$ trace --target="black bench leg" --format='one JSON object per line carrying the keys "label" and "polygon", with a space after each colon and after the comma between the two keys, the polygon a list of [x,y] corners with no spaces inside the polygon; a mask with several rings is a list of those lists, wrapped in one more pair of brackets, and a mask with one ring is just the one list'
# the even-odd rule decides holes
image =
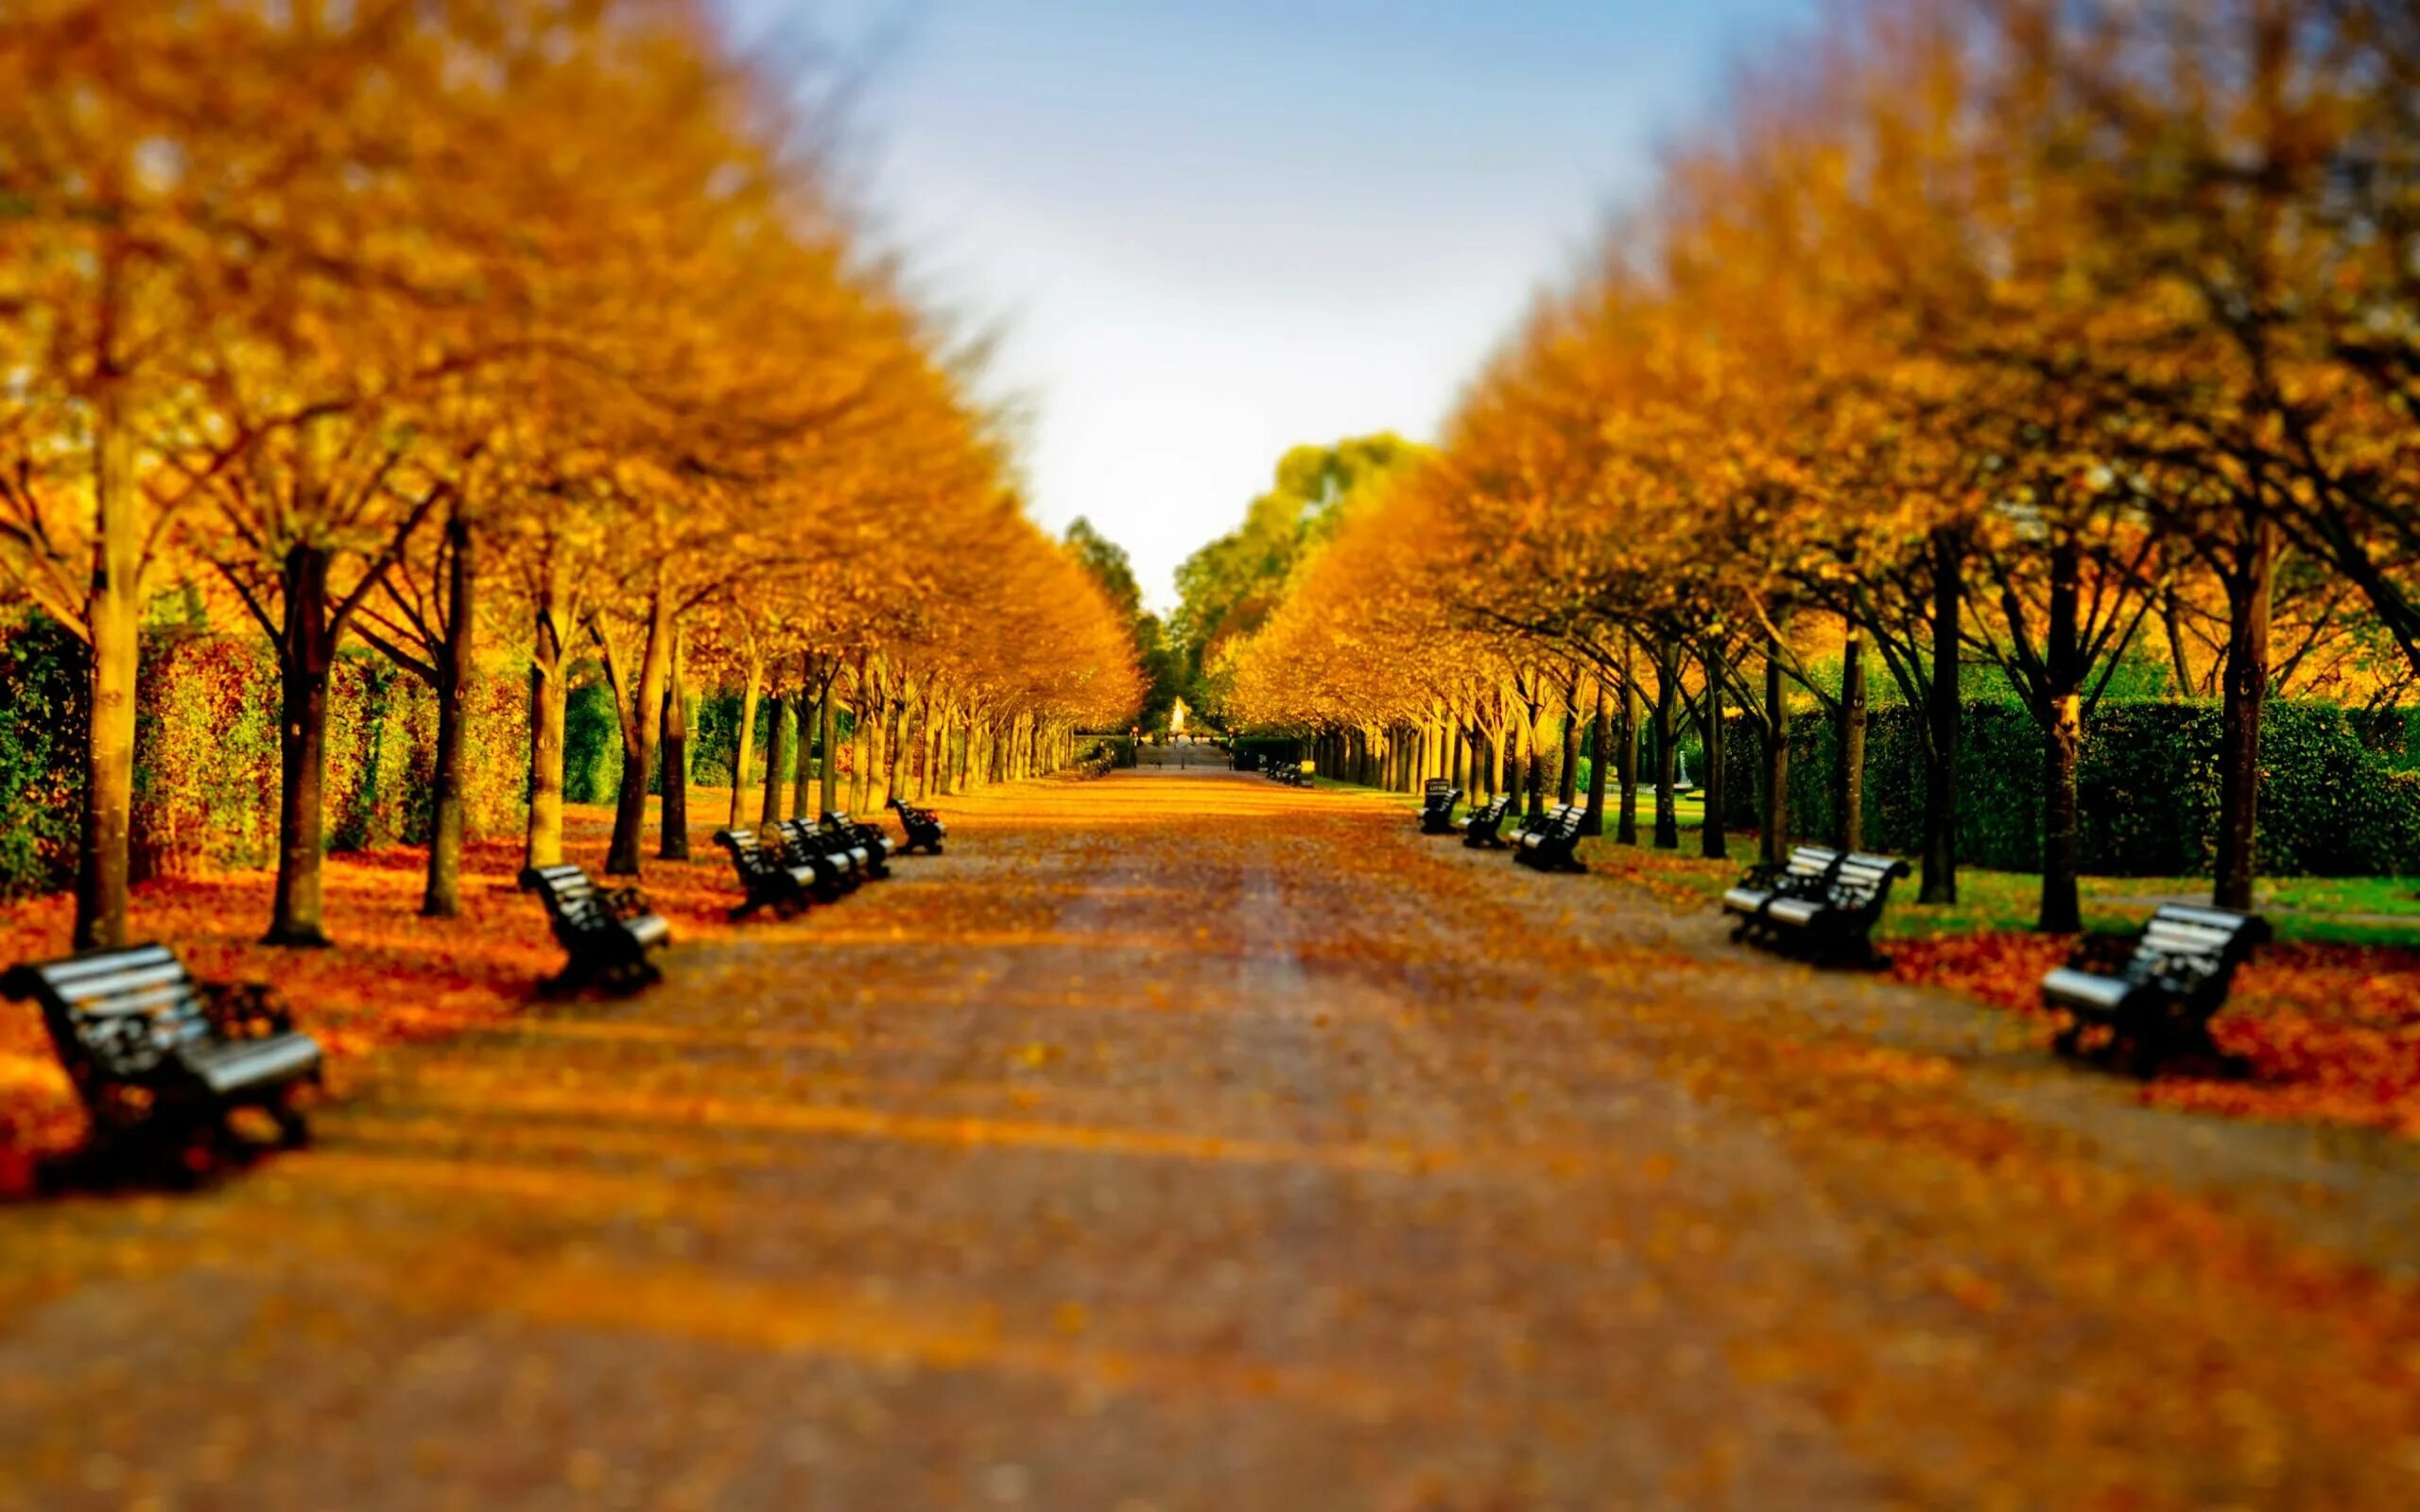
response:
{"label": "black bench leg", "polygon": [[309,1144],[310,1135],[307,1121],[296,1104],[297,1093],[293,1087],[283,1090],[266,1105],[266,1110],[278,1128],[280,1136],[280,1147],[286,1149],[300,1149]]}

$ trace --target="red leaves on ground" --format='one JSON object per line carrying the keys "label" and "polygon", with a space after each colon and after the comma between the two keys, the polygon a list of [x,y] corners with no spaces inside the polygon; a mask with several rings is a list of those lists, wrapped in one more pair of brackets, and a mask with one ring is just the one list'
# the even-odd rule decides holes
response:
{"label": "red leaves on ground", "polygon": [[[508,1019],[535,1002],[538,983],[563,963],[540,902],[515,885],[523,851],[519,840],[489,840],[467,847],[461,882],[462,915],[448,920],[419,917],[427,852],[416,847],[329,857],[325,867],[326,927],[337,945],[328,950],[294,950],[258,943],[270,913],[271,872],[247,871],[154,880],[135,889],[132,936],[173,945],[197,977],[273,983],[328,1054],[331,1085],[340,1087],[357,1057],[383,1045],[440,1037]],[[0,1197],[24,1193],[39,1158],[71,1148],[83,1134],[83,1119],[34,1008],[15,1004],[0,1015]],[[648,861],[641,884],[681,941],[727,933],[726,908],[737,899],[722,853],[700,839],[688,862]],[[66,954],[72,938],[73,899],[57,894],[0,906],[0,964]],[[598,869],[610,826],[610,810],[574,807],[566,813],[566,858]],[[705,814],[713,792],[697,790],[692,811]]]}
{"label": "red leaves on ground", "polygon": [[2025,1011],[2039,1011],[2041,978],[2065,960],[2072,943],[2068,938],[2016,932],[1991,931],[1969,935],[1945,935],[1890,942],[1886,948],[1891,962],[1886,973],[1891,980],[1952,988],[2000,1007]]}
{"label": "red leaves on ground", "polygon": [[[2216,1039],[2253,1068],[2249,1080],[2162,1079],[2146,1088],[2146,1100],[2168,1106],[2268,1119],[2316,1119],[2420,1134],[2420,949],[2293,942],[2267,946],[2237,975],[2227,1006],[2213,1022]],[[2011,931],[1893,942],[1889,975],[1893,980],[1948,988],[2004,1008],[2041,1016],[2046,1040],[2053,1019],[2040,1007],[2040,980],[2066,955],[2066,939]]]}

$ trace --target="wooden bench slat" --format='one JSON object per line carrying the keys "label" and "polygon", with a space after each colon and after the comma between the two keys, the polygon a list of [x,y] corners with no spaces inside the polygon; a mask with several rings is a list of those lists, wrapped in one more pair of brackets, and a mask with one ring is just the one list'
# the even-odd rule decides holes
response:
{"label": "wooden bench slat", "polygon": [[1910,873],[1906,863],[1894,857],[1805,845],[1794,847],[1781,866],[1758,866],[1722,896],[1722,909],[1737,919],[1733,937],[1775,947],[1803,946],[1811,954],[1829,955],[1852,953],[1870,960],[1874,954],[1869,936],[1886,903],[1894,880]]}
{"label": "wooden bench slat", "polygon": [[2079,1054],[2086,1029],[2106,1029],[2109,1040],[2103,1051],[2138,1074],[2148,1074],[2177,1055],[2193,1054],[2226,1059],[2208,1031],[2208,1022],[2224,1004],[2235,969],[2269,936],[2268,925],[2256,916],[2187,904],[2163,904],[2141,927],[2122,962],[2108,958],[2125,941],[2094,936],[2080,943],[2071,960],[2044,976],[2041,988],[2044,1003],[2071,1015],[2056,1042],[2062,1054]]}
{"label": "wooden bench slat", "polygon": [[290,1143],[301,1140],[305,1125],[291,1105],[291,1085],[317,1076],[322,1054],[316,1040],[291,1028],[282,1008],[269,1005],[265,1034],[254,1007],[223,1016],[215,1005],[225,989],[197,981],[169,947],[152,944],[22,965],[0,976],[0,992],[38,1003],[59,1057],[103,1137],[130,1137],[139,1132],[169,1144],[187,1144],[235,1107],[257,1106],[268,1110]]}
{"label": "wooden bench slat", "polygon": [[546,986],[558,990],[597,983],[630,991],[659,979],[661,974],[649,953],[670,942],[670,927],[634,888],[609,892],[599,887],[580,868],[568,864],[536,869],[535,878],[543,884],[539,891],[557,939],[566,952],[566,966]]}
{"label": "wooden bench slat", "polygon": [[140,946],[109,951],[87,956],[78,956],[25,968],[39,974],[56,988],[63,988],[90,979],[105,977],[114,972],[165,967],[181,975],[185,970],[167,948],[160,946]]}
{"label": "wooden bench slat", "polygon": [[159,984],[105,998],[82,998],[66,1000],[79,1013],[93,1018],[145,1016],[156,1016],[168,1009],[199,1008],[200,1001],[196,985],[182,973],[176,981]]}

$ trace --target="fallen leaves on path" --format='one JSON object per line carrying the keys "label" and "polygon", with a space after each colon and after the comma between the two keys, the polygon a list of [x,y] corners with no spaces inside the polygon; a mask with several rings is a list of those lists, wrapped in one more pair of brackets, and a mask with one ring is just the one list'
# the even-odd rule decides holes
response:
{"label": "fallen leaves on path", "polygon": [[[537,983],[562,965],[540,902],[516,886],[522,849],[516,841],[488,840],[467,847],[461,870],[462,915],[447,920],[420,917],[427,852],[419,847],[332,855],[325,862],[326,924],[334,948],[297,950],[261,944],[275,878],[265,870],[156,879],[133,890],[132,937],[169,944],[201,980],[272,983],[327,1053],[332,1088],[340,1092],[361,1057],[384,1046],[441,1037],[522,1015],[537,1003]],[[83,1118],[34,1007],[26,1004],[0,1014],[0,1196],[23,1194],[38,1160],[71,1148],[83,1135]],[[648,860],[641,884],[682,942],[728,935],[726,909],[734,900],[728,864],[700,835],[689,862]],[[68,954],[72,938],[73,898],[56,894],[0,905],[0,963],[45,959]],[[598,871],[611,825],[610,809],[574,805],[566,810],[566,857]]]}
{"label": "fallen leaves on path", "polygon": [[[384,904],[364,872],[338,932],[433,984],[422,1011],[473,1032],[389,1057],[376,1094],[331,1111],[324,1146],[193,1202],[61,1203],[23,1211],[0,1267],[0,1317],[24,1343],[0,1367],[0,1455],[17,1445],[99,1443],[139,1413],[147,1448],[182,1445],[198,1376],[231,1402],[311,1400],[276,1468],[373,1464],[384,1436],[452,1403],[424,1503],[472,1486],[525,1447],[546,1457],[515,1486],[661,1486],[679,1465],[721,1456],[766,1504],[812,1504],[799,1480],[858,1505],[951,1504],[995,1482],[1038,1505],[1384,1505],[1440,1509],[1637,1504],[2404,1507],[2420,1467],[2420,1294],[2256,1205],[2225,1140],[2270,1132],[2115,1108],[2115,1125],[2037,1116],[2036,1087],[2072,1112],[2075,1072],[2021,1055],[1983,1091],[1968,1061],[1861,1031],[1858,1010],[1962,1011],[1880,976],[1817,972],[1740,950],[1609,877],[1544,876],[1407,833],[1398,806],[1358,795],[1118,775],[1080,788],[1032,787],[967,816],[977,842],[793,925],[745,926],[756,948],[702,951],[632,1002],[533,1015],[503,989],[553,964],[535,903],[513,894],[488,954],[411,965],[417,880],[406,864]],[[2398,960],[2360,978],[2285,950],[2265,966],[2313,994],[2280,1012],[2392,1024]],[[2023,1008],[2050,942],[2011,936],[1908,966]],[[706,865],[649,876],[684,934],[715,927],[727,884]],[[197,1289],[234,1307],[250,1377],[223,1381]],[[2152,1177],[2124,1139],[2208,1147],[2194,1181]],[[366,994],[327,1022],[358,1069],[383,999]],[[450,1387],[351,1384],[441,1353]],[[236,966],[255,948],[196,925],[196,949]],[[805,1465],[774,1453],[803,1425],[820,1435]],[[82,1473],[72,1457],[41,1461],[44,1489]]]}

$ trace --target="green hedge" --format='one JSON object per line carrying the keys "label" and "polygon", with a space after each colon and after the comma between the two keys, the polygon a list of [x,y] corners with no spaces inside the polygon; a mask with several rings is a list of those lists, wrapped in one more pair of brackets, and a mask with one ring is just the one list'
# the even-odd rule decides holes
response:
{"label": "green hedge", "polygon": [[[259,644],[165,623],[145,628],[139,674],[130,862],[137,878],[211,868],[264,867],[274,860],[279,782],[277,674],[270,650]],[[32,615],[0,631],[0,705],[33,716],[0,719],[0,894],[55,891],[71,883],[82,797],[83,651],[60,627]],[[435,739],[435,701],[426,687],[372,653],[348,649],[331,673],[324,796],[327,842],[333,851],[424,841],[429,829]],[[474,836],[515,833],[525,815],[527,729],[527,683],[517,674],[483,673],[472,687],[466,827]]]}
{"label": "green hedge", "polygon": [[88,665],[84,645],[59,624],[37,614],[0,633],[0,896],[57,890],[73,881],[81,814]]}
{"label": "green hedge", "polygon": [[1236,769],[1264,770],[1272,762],[1281,763],[1299,762],[1305,758],[1305,742],[1299,738],[1288,736],[1245,736],[1236,738],[1231,745],[1231,762]]}
{"label": "green hedge", "polygon": [[[2420,875],[2420,771],[2398,769],[2415,726],[2396,712],[2383,719],[2320,703],[2278,700],[2268,705],[2263,718],[2259,864],[2263,875]],[[2221,710],[2215,701],[2104,701],[2088,723],[2078,773],[2083,869],[2091,875],[2204,875],[2213,864],[2219,804]],[[1972,702],[1963,711],[1958,850],[1966,864],[2021,871],[2039,869],[2043,732],[2023,709],[2004,702]],[[1903,854],[1921,849],[1924,807],[1921,712],[1895,704],[1871,711],[1867,732],[1864,846]],[[1836,822],[1837,738],[1829,719],[1802,713],[1792,726],[1789,807],[1793,833],[1829,837]],[[1762,742],[1753,723],[1740,717],[1727,746],[1726,818],[1742,828],[1758,824],[1762,810]]]}
{"label": "green hedge", "polygon": [[613,694],[601,680],[579,683],[571,689],[566,699],[565,716],[564,800],[573,803],[611,804],[615,801],[624,760]]}

